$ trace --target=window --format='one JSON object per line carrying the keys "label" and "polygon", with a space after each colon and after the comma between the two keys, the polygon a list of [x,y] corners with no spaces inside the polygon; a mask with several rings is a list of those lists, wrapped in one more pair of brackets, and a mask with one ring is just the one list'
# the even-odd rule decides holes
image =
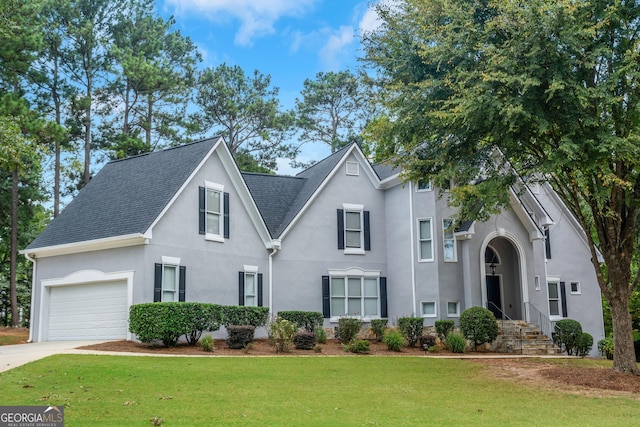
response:
{"label": "window", "polygon": [[258,273],[258,266],[250,266],[244,265],[244,271],[240,271],[238,275],[239,279],[239,283],[238,287],[239,291],[239,306],[263,306],[263,280],[262,273]]}
{"label": "window", "polygon": [[431,191],[431,182],[428,180],[419,180],[417,184],[417,191]]}
{"label": "window", "polygon": [[432,301],[428,301],[430,302],[422,302],[422,316],[425,317],[436,317],[437,315],[436,307],[436,303]]}
{"label": "window", "polygon": [[185,301],[185,293],[186,267],[180,265],[180,258],[162,256],[162,263],[156,263],[154,273],[154,302],[170,302]]}
{"label": "window", "polygon": [[355,176],[359,175],[359,162],[347,161],[346,164],[346,175]]}
{"label": "window", "polygon": [[566,297],[565,282],[559,281],[558,279],[548,280],[549,314],[551,318],[556,317],[567,317],[567,304]]}
{"label": "window", "polygon": [[447,316],[450,317],[459,317],[460,312],[459,311],[460,306],[459,301],[450,301],[448,302],[447,303]]}
{"label": "window", "polygon": [[323,276],[323,314],[325,318],[335,318],[345,316],[352,316],[364,318],[372,318],[387,317],[386,277],[379,277],[379,272],[367,272],[358,268],[352,268],[347,270],[333,270],[329,272],[330,276]]}
{"label": "window", "polygon": [[207,240],[223,242],[225,238],[229,238],[229,193],[225,193],[223,185],[207,182],[205,182],[205,187],[199,187],[200,194],[199,199],[200,211],[199,232],[204,235]]}
{"label": "window", "polygon": [[337,209],[338,223],[338,249],[343,249],[345,254],[363,254],[370,249],[370,216],[369,211],[364,211],[364,207],[360,205],[343,204],[343,209]]}
{"label": "window", "polygon": [[433,249],[432,226],[431,218],[424,219],[418,219],[418,231],[419,253],[419,261],[433,261],[434,258],[433,253]]}
{"label": "window", "polygon": [[580,282],[570,282],[570,290],[571,294],[581,294],[581,291]]}
{"label": "window", "polygon": [[535,289],[536,291],[540,291],[541,290],[540,281],[540,276],[535,276],[534,279]]}
{"label": "window", "polygon": [[453,219],[443,219],[443,241],[444,257],[444,261],[449,262],[453,262],[457,261],[457,257],[455,241],[453,226]]}
{"label": "window", "polygon": [[546,259],[551,259],[551,252],[550,233],[548,228],[544,230],[545,240],[545,253]]}

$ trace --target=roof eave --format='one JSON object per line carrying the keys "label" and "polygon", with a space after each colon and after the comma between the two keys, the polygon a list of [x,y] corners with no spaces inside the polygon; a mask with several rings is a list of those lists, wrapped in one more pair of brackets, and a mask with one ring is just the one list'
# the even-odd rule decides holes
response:
{"label": "roof eave", "polygon": [[141,233],[133,233],[131,234],[78,242],[52,246],[21,250],[19,253],[32,258],[44,258],[48,257],[66,255],[84,252],[94,251],[142,245],[148,243],[148,237]]}

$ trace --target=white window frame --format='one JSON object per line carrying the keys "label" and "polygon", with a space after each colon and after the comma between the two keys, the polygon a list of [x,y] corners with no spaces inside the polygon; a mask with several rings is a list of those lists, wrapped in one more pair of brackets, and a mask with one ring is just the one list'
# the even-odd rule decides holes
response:
{"label": "white window frame", "polygon": [[[329,290],[331,322],[338,322],[341,317],[350,317],[359,318],[363,321],[367,321],[380,318],[381,310],[380,279],[380,271],[367,271],[357,268],[351,268],[346,270],[329,270],[330,290]],[[359,296],[349,296],[349,279],[360,279],[360,309],[359,313],[353,314],[349,314],[349,298],[354,299]],[[344,303],[345,315],[334,315],[334,299],[344,298]],[[376,296],[367,296],[365,293],[365,280],[375,280],[376,284],[375,288],[376,292]],[[365,300],[372,300],[376,299],[376,309],[377,313],[374,315],[370,314],[364,315],[365,307]],[[338,295],[334,296],[334,279],[344,279],[344,295]]]}
{"label": "white window frame", "polygon": [[[162,285],[160,301],[165,302],[178,302],[179,300],[179,285],[180,287],[179,275],[180,265],[181,259],[179,258],[164,256],[162,256]],[[169,289],[165,288],[167,281],[167,269],[173,269],[174,289]],[[173,299],[169,301],[165,298],[165,293],[169,293],[173,293]]]}
{"label": "white window frame", "polygon": [[[454,231],[453,229],[449,232],[446,231],[448,227],[446,226],[446,222],[449,221],[453,224],[453,219],[449,218],[444,218],[442,221],[442,226],[443,248],[443,262],[457,262],[457,246]],[[452,241],[453,251],[453,258],[447,258],[446,243],[448,241]],[[450,238],[447,237],[448,233],[450,233]]]}
{"label": "white window frame", "polygon": [[[430,180],[427,180],[423,181],[419,181],[415,184],[417,193],[418,192],[425,192],[432,191],[432,184]],[[424,184],[423,188],[421,188],[421,184]]]}
{"label": "white window frame", "polygon": [[351,176],[358,176],[359,174],[359,163],[354,161],[348,161],[346,162],[345,163],[345,171],[346,175]]}
{"label": "white window frame", "polygon": [[[460,315],[460,302],[458,301],[447,301],[447,317],[459,317]],[[450,312],[449,307],[450,304],[455,304],[455,308],[456,308],[455,312]]]}
{"label": "white window frame", "polygon": [[[364,243],[364,205],[354,204],[343,204],[344,243],[344,254],[352,254],[363,255],[365,254]],[[353,229],[348,229],[347,224],[347,213],[358,213],[360,221],[359,230]],[[360,233],[360,238],[359,247],[352,247],[348,246],[347,234],[349,231],[354,232],[356,231]]]}
{"label": "white window frame", "polygon": [[[421,304],[421,316],[424,318],[433,318],[437,317],[437,305],[436,301],[422,301]],[[425,311],[425,305],[433,305],[433,313],[431,314],[426,314]]]}
{"label": "white window frame", "polygon": [[[433,226],[433,219],[430,217],[423,218],[417,218],[417,243],[418,247],[417,249],[419,262],[432,262],[435,260],[434,249]],[[422,249],[421,251],[423,241],[428,241],[431,240],[431,253],[429,258],[423,258]],[[429,222],[430,234],[430,239],[426,239],[421,236],[421,223],[427,221]]]}
{"label": "white window frame", "polygon": [[[205,239],[211,241],[224,242],[224,186],[216,183],[205,181]],[[218,234],[209,233],[209,220],[208,215],[211,212],[219,215]],[[209,195],[210,191],[219,193],[219,197],[220,203],[218,207],[218,211],[210,210],[210,206],[208,205]]]}
{"label": "white window frame", "polygon": [[[553,321],[562,319],[562,296],[560,286],[560,278],[554,277],[547,277],[547,298],[549,313],[549,318]],[[553,300],[550,296],[550,285],[552,284],[556,285],[557,291],[557,298],[553,298]],[[558,314],[552,314],[551,305],[551,301],[557,301],[557,306]]]}
{"label": "white window frame", "polygon": [[[580,281],[570,281],[570,294],[576,295],[580,295],[581,293],[581,285]],[[574,292],[573,287],[574,283],[576,285],[576,289]]]}
{"label": "white window frame", "polygon": [[540,276],[536,275],[534,278],[535,288],[536,291],[540,291],[541,289],[540,280]]}

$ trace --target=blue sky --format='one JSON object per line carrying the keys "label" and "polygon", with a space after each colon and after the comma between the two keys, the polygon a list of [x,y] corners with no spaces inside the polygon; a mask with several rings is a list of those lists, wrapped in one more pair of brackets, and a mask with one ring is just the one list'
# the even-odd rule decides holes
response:
{"label": "blue sky", "polygon": [[[376,20],[369,1],[340,0],[157,0],[158,12],[165,18],[173,15],[176,20],[176,28],[195,42],[203,58],[203,67],[215,67],[223,63],[241,66],[247,74],[257,70],[270,75],[272,84],[280,89],[280,100],[286,109],[292,108],[302,89],[305,78],[314,79],[317,72],[338,71],[348,69],[354,70],[359,66],[357,59],[360,54],[360,32],[375,28]],[[319,160],[330,153],[328,146],[319,143],[305,145],[299,160]],[[278,172],[286,174],[295,172],[288,167],[287,162],[280,162]]]}

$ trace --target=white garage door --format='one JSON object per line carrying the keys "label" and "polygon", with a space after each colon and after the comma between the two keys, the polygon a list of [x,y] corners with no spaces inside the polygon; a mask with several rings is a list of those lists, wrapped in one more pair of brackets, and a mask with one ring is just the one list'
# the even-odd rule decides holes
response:
{"label": "white garage door", "polygon": [[51,287],[49,302],[49,327],[48,340],[126,339],[128,311],[127,302],[127,289],[126,282],[109,282],[107,283],[97,283]]}

